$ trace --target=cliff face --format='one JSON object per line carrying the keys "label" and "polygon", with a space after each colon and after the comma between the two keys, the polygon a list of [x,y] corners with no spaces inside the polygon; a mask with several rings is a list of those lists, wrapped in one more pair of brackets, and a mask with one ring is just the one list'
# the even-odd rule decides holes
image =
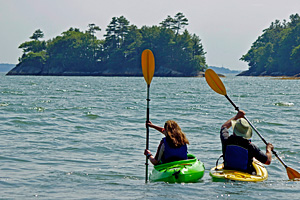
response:
{"label": "cliff face", "polygon": [[[102,71],[76,71],[64,70],[60,67],[56,67],[48,68],[44,66],[45,67],[37,67],[29,66],[19,65],[9,71],[6,75],[23,75],[46,76],[143,76],[142,69],[143,68],[126,68],[115,70],[117,69],[106,69]],[[158,67],[155,71],[155,76],[170,77],[190,77],[203,76],[203,73],[199,72],[195,72],[191,74],[185,74],[168,68],[162,67]]]}

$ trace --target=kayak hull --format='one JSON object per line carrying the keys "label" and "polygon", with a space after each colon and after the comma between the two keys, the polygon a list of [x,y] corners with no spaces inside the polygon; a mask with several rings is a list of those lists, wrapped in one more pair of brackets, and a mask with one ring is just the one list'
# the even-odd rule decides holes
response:
{"label": "kayak hull", "polygon": [[196,182],[204,176],[205,169],[204,164],[193,155],[192,154],[188,154],[188,159],[186,160],[182,160],[163,164],[154,166],[154,168],[151,173],[149,177],[150,182],[159,182],[159,181],[171,183],[187,183]]}
{"label": "kayak hull", "polygon": [[254,168],[256,171],[256,175],[254,175],[244,172],[233,170],[228,170],[224,169],[223,170],[224,166],[223,164],[217,165],[219,166],[213,167],[210,171],[210,175],[213,179],[215,181],[224,181],[228,180],[239,181],[254,182],[258,182],[266,180],[268,177],[268,173],[266,169],[262,163],[256,160],[254,160],[253,163]]}

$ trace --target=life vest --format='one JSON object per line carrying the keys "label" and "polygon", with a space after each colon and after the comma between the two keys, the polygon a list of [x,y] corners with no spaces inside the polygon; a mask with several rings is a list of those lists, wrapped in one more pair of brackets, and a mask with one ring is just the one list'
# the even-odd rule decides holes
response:
{"label": "life vest", "polygon": [[183,160],[187,159],[187,146],[186,144],[181,146],[177,148],[171,147],[167,141],[165,136],[165,138],[163,138],[164,146],[165,146],[163,155],[161,161],[163,162],[161,163],[166,163],[179,160]]}
{"label": "life vest", "polygon": [[226,146],[226,148],[224,156],[224,164],[225,168],[229,169],[233,169],[243,171],[247,171],[249,166],[248,150],[249,146],[249,142],[248,140],[241,137],[235,136],[230,136],[227,141]]}

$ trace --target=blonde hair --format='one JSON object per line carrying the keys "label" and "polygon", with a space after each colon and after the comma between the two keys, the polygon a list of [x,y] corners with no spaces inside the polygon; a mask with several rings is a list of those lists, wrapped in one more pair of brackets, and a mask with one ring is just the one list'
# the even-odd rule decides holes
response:
{"label": "blonde hair", "polygon": [[179,126],[176,122],[172,120],[167,120],[169,121],[166,121],[164,126],[166,134],[166,139],[170,141],[173,145],[173,146],[178,147],[183,146],[181,145],[189,144],[189,143],[188,139],[187,139],[185,134],[184,134]]}

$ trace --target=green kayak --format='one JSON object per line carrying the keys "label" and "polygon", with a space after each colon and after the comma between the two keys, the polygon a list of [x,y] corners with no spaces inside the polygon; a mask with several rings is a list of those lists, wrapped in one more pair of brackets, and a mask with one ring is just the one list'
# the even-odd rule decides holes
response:
{"label": "green kayak", "polygon": [[154,168],[151,173],[149,178],[151,182],[156,182],[161,181],[171,183],[185,183],[196,182],[203,177],[205,169],[204,164],[193,155],[192,154],[188,154],[188,159],[186,160],[181,160],[154,166]]}

